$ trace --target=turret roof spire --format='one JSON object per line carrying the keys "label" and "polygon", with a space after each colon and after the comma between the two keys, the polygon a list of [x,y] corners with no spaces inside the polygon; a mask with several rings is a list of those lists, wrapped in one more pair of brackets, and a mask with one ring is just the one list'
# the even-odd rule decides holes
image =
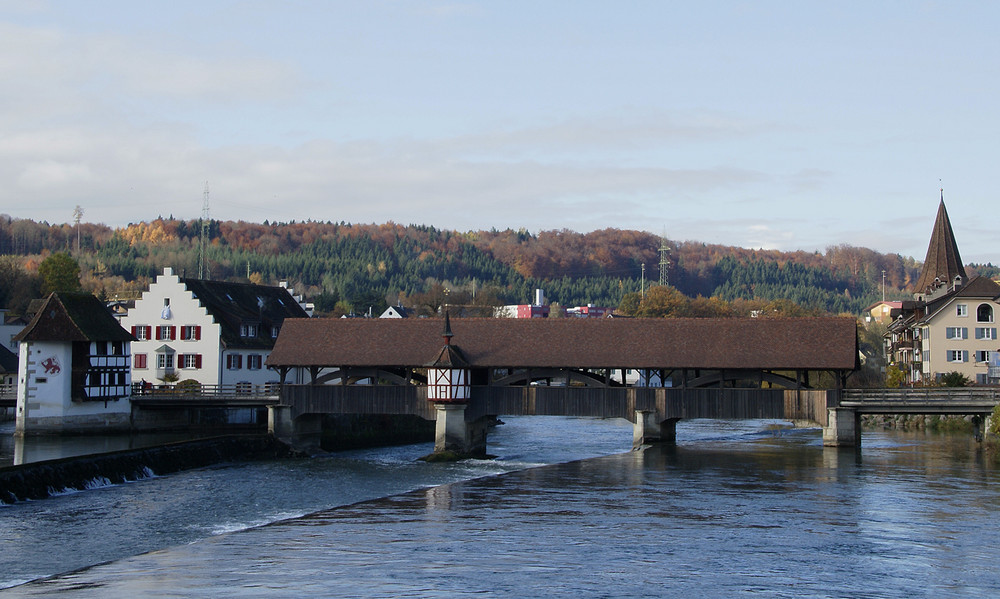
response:
{"label": "turret roof spire", "polygon": [[914,293],[919,295],[931,293],[938,288],[943,286],[950,287],[957,277],[961,277],[962,282],[967,281],[968,277],[965,271],[944,202],[942,189],[939,207],[921,274],[913,290]]}

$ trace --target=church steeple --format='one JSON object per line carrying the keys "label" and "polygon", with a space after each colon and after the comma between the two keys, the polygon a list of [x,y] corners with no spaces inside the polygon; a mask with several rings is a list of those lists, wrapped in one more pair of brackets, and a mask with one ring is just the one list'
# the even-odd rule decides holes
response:
{"label": "church steeple", "polygon": [[953,286],[957,277],[960,284],[967,281],[968,277],[964,269],[952,228],[943,199],[943,188],[940,203],[926,256],[920,276],[913,290],[914,294],[920,296],[929,295],[940,289],[947,289]]}

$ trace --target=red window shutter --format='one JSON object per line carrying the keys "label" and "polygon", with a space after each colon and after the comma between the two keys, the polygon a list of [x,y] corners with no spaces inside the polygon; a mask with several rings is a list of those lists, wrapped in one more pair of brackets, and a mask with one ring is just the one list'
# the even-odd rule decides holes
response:
{"label": "red window shutter", "polygon": [[243,356],[241,355],[237,355],[236,358],[236,365],[237,369],[242,369],[243,365]]}
{"label": "red window shutter", "polygon": [[131,325],[131,334],[134,336],[132,337],[136,337],[137,328],[138,327],[133,325],[132,327]]}
{"label": "red window shutter", "polygon": [[185,340],[189,339],[189,329],[185,326],[186,327],[181,327],[181,340]]}
{"label": "red window shutter", "polygon": [[179,369],[184,368],[185,364],[184,359],[184,355],[182,354],[177,354],[177,368]]}
{"label": "red window shutter", "polygon": [[199,368],[198,369],[202,368],[202,355],[200,354],[195,354],[195,368]]}
{"label": "red window shutter", "polygon": [[176,338],[176,326],[170,326],[170,331],[169,336],[170,340],[175,340]]}
{"label": "red window shutter", "polygon": [[161,340],[161,335],[162,331],[161,327],[157,326],[155,330],[155,336],[156,340]]}
{"label": "red window shutter", "polygon": [[194,327],[194,336],[195,340],[200,340],[201,338],[201,329],[200,325]]}

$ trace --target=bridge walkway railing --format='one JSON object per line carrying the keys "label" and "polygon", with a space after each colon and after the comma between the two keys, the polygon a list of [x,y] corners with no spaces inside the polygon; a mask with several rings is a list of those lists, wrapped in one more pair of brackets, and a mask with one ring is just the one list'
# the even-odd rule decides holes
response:
{"label": "bridge walkway railing", "polygon": [[846,389],[841,391],[839,398],[831,407],[848,408],[860,413],[875,414],[967,414],[989,413],[1000,401],[1000,388],[984,387],[923,387],[925,388],[873,389]]}
{"label": "bridge walkway railing", "polygon": [[133,404],[153,407],[157,405],[208,404],[237,406],[242,405],[268,405],[280,403],[281,384],[272,383],[261,385],[242,384],[228,385],[163,385],[157,386],[140,383],[133,385],[131,400]]}

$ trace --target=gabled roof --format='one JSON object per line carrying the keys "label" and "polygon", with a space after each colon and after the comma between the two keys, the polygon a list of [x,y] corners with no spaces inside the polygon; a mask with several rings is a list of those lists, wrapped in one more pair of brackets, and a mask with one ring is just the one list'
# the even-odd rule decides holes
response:
{"label": "gabled roof", "polygon": [[[452,320],[453,341],[472,368],[507,367],[767,369],[852,370],[857,364],[857,326],[854,318],[722,319],[512,319],[468,318]],[[420,367],[440,356],[442,349],[440,319],[297,319],[286,322],[266,363],[270,366],[390,366]]]}
{"label": "gabled roof", "polygon": [[869,312],[875,308],[879,306],[885,305],[893,309],[900,309],[904,306],[902,301],[893,301],[881,300],[873,303],[864,309],[864,311]]}
{"label": "gabled roof", "polygon": [[987,277],[977,276],[966,284],[943,296],[927,303],[926,317],[922,320],[926,322],[933,318],[956,299],[968,299],[997,300],[1000,296],[1000,285]]}
{"label": "gabled roof", "polygon": [[[181,279],[181,283],[196,297],[220,326],[222,345],[227,348],[254,349],[269,349],[273,342],[271,331],[272,327],[280,327],[286,318],[308,318],[307,312],[284,287],[279,287],[195,279]],[[245,324],[257,324],[257,337],[241,337],[241,326]]]}
{"label": "gabled roof", "polygon": [[921,274],[912,290],[916,294],[922,294],[929,293],[941,285],[950,286],[958,275],[964,280],[968,279],[962,261],[942,196]]}
{"label": "gabled roof", "polygon": [[14,339],[19,341],[135,341],[134,337],[122,327],[102,302],[90,294],[52,292],[35,313],[31,321]]}
{"label": "gabled roof", "polygon": [[18,371],[18,356],[1,344],[0,345],[0,374],[16,374]]}

